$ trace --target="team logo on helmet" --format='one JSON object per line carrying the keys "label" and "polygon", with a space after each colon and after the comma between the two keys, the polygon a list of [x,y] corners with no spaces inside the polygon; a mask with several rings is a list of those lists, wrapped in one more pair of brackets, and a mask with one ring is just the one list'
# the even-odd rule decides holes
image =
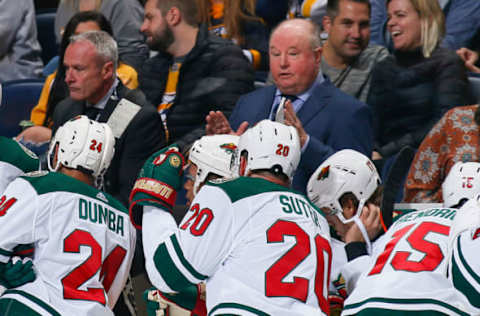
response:
{"label": "team logo on helmet", "polygon": [[220,148],[224,149],[228,154],[233,154],[237,148],[237,146],[233,143],[226,143],[221,145],[220,144]]}
{"label": "team logo on helmet", "polygon": [[329,164],[328,166],[324,167],[319,174],[317,178],[317,180],[323,180],[327,178],[328,178],[329,174],[329,170],[330,166]]}

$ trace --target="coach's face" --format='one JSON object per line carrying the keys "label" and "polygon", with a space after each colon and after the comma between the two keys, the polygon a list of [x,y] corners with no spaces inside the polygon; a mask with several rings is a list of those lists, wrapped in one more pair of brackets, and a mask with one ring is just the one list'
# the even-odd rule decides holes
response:
{"label": "coach's face", "polygon": [[90,41],[82,40],[77,42],[72,43],[67,47],[64,58],[65,74],[65,81],[69,89],[71,98],[77,101],[87,101],[92,104],[95,104],[103,98],[108,91],[113,81],[113,63],[104,61],[97,53],[94,45]]}
{"label": "coach's face", "polygon": [[309,34],[312,30],[310,25],[303,21],[293,20],[285,23],[275,30],[271,38],[269,46],[270,68],[273,78],[277,87],[283,94],[298,95],[308,90],[315,80],[318,74],[319,65],[321,60],[321,48],[312,49],[311,38]]}

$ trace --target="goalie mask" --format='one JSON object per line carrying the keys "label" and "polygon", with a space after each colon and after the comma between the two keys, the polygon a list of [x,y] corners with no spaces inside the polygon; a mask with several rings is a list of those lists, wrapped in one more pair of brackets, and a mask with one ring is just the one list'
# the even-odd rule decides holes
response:
{"label": "goalie mask", "polygon": [[194,183],[194,194],[197,194],[201,183],[203,183],[207,178],[209,174],[214,174],[224,178],[233,178],[239,174],[232,167],[231,163],[239,141],[239,136],[229,135],[214,135],[210,136],[204,136],[196,141],[193,144],[189,152],[189,160],[196,165],[197,171]]}
{"label": "goalie mask", "polygon": [[[90,174],[96,179],[104,174],[109,166],[114,154],[114,150],[115,140],[111,129],[107,124],[94,121],[83,115],[74,118],[68,121],[58,129],[50,144],[48,155],[48,166],[50,171],[57,171],[61,165],[65,167],[79,170]],[[54,164],[55,149],[58,144],[57,159]]]}
{"label": "goalie mask", "polygon": [[[355,217],[359,217],[365,203],[375,191],[381,182],[380,178],[373,164],[369,158],[359,152],[349,149],[345,149],[335,153],[322,163],[312,175],[307,185],[307,193],[310,200],[318,207],[322,209],[327,208],[331,211],[331,215],[336,215],[344,224],[354,221]],[[359,203],[356,213],[352,218],[346,219],[343,214],[343,209],[340,203],[340,198],[346,193],[351,193],[358,199]]]}
{"label": "goalie mask", "polygon": [[253,127],[249,129],[240,137],[239,144],[237,161],[239,161],[241,154],[246,151],[248,154],[245,174],[252,170],[258,170],[265,169],[277,171],[283,173],[291,180],[300,161],[301,149],[298,133],[294,127],[275,122],[268,120],[263,120]]}
{"label": "goalie mask", "polygon": [[457,205],[464,199],[470,199],[476,197],[480,192],[480,163],[474,162],[457,162],[451,169],[444,181],[442,187],[443,205],[446,207],[451,207]]}

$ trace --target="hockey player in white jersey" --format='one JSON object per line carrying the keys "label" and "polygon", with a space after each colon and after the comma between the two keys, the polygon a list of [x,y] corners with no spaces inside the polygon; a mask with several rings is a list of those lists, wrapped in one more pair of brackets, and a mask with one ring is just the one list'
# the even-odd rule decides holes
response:
{"label": "hockey player in white jersey", "polygon": [[135,242],[135,231],[129,220],[127,211],[119,201],[94,187],[94,183],[99,181],[109,165],[114,152],[114,138],[110,129],[106,124],[97,123],[84,116],[79,116],[69,121],[59,128],[51,143],[49,151],[49,169],[53,172],[36,172],[18,178],[11,183],[3,193],[2,200],[9,201],[8,207],[3,207],[0,216],[0,262],[7,262],[17,244],[34,244],[33,264],[37,278],[32,282],[6,291],[0,298],[0,315],[114,315],[111,311],[125,283],[132,259]]}
{"label": "hockey player in white jersey", "polygon": [[143,212],[143,240],[147,271],[153,284],[164,292],[180,291],[192,284],[206,281],[207,293],[207,309],[210,315],[228,314],[245,315],[328,315],[327,288],[331,258],[328,225],[322,214],[303,196],[287,189],[300,159],[300,147],[296,129],[275,122],[262,121],[241,136],[238,148],[239,173],[246,176],[222,183],[208,183],[200,190],[181,224],[177,227],[169,211],[174,201],[173,197],[180,184],[179,174],[182,168],[183,157],[176,151],[171,149],[147,161],[132,193],[131,212]]}
{"label": "hockey player in white jersey", "polygon": [[333,254],[332,265],[329,288],[329,301],[332,313],[337,313],[343,308],[343,302],[347,295],[345,287],[345,280],[341,273],[341,269],[347,264],[347,259],[352,260],[356,257],[367,254],[367,245],[371,245],[370,240],[376,237],[381,229],[379,213],[379,206],[382,192],[380,178],[373,164],[368,157],[356,151],[349,149],[344,149],[335,153],[322,163],[312,175],[307,185],[307,195],[314,204],[325,212],[327,220],[337,235],[332,236],[331,242]]}
{"label": "hockey player in white jersey", "polygon": [[[449,271],[448,276],[456,289],[463,293],[473,307],[477,309],[477,314],[480,315],[480,262],[477,255],[480,251],[480,194],[480,163],[474,162],[463,163],[459,162],[452,167],[450,172],[442,186],[442,191],[444,202],[453,205],[462,205],[452,224],[449,241]],[[462,203],[467,199],[471,199],[464,204]]]}
{"label": "hockey player in white jersey", "polygon": [[[407,213],[394,222],[387,232],[374,245],[372,255],[353,291],[346,300],[343,315],[478,315],[479,311],[474,308],[465,297],[453,288],[447,278],[448,249],[449,235],[455,228],[453,223],[457,221],[457,217],[462,215],[463,209],[441,207]],[[456,165],[452,168],[443,185],[443,197],[446,205],[457,206],[464,200],[470,198],[475,193],[471,189],[478,186],[478,164],[473,169],[471,165]],[[474,217],[469,217],[468,221],[475,222]]]}
{"label": "hockey player in white jersey", "polygon": [[19,176],[32,171],[38,170],[39,166],[39,159],[35,154],[15,140],[0,135],[0,193],[3,192],[9,183]]}
{"label": "hockey player in white jersey", "polygon": [[[194,142],[190,149],[188,156],[188,169],[187,179],[184,184],[188,206],[190,205],[194,197],[206,182],[218,179],[231,179],[238,176],[238,171],[232,168],[232,164],[235,152],[238,146],[239,136],[223,134],[225,135],[216,135],[204,136]],[[206,315],[204,283],[197,287],[193,286],[180,294],[171,295],[155,289],[150,289],[143,295],[147,303],[147,310],[151,315],[164,314],[172,316],[189,315]]]}

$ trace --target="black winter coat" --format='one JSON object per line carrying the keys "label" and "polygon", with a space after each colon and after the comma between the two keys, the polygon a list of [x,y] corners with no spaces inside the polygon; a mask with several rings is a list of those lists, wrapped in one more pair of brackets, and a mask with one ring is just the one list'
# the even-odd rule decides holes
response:
{"label": "black winter coat", "polygon": [[373,70],[371,86],[367,102],[372,108],[374,115],[374,125],[375,149],[385,158],[395,154],[403,147],[407,145],[417,148],[425,136],[437,121],[450,109],[456,106],[471,104],[472,100],[468,80],[462,61],[453,51],[445,48],[437,47],[433,52],[430,58],[424,58],[421,50],[406,53],[397,52],[378,63]]}
{"label": "black winter coat", "polygon": [[[185,57],[180,70],[175,100],[168,112],[167,119],[170,136],[169,143],[177,143],[182,150],[204,134],[205,124],[205,118],[209,111],[218,110],[222,111],[228,118],[240,96],[254,89],[254,72],[252,66],[243,54],[241,49],[232,42],[210,34],[206,27],[201,27],[194,47]],[[160,52],[158,55],[148,60],[141,69],[139,76],[140,89],[145,93],[147,100],[156,106],[161,103],[167,80],[169,68],[173,61],[171,56]]]}

